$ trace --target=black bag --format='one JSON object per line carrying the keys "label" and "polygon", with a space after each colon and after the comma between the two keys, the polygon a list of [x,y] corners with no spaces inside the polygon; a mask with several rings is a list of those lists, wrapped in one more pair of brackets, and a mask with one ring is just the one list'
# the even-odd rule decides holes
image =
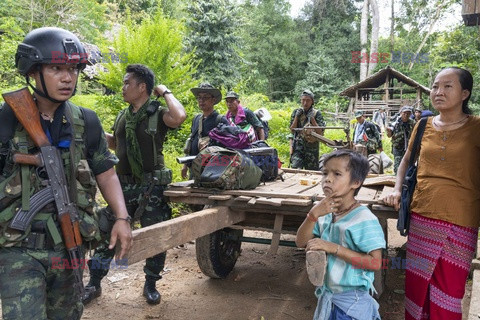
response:
{"label": "black bag", "polygon": [[420,144],[424,131],[426,124],[428,118],[422,118],[419,125],[412,148],[412,151],[410,156],[409,163],[404,179],[402,186],[399,214],[397,222],[397,229],[403,237],[404,236],[408,235],[411,214],[410,209],[410,205],[412,200],[415,187],[417,181],[416,177],[417,173],[417,169],[416,160],[420,150]]}
{"label": "black bag", "polygon": [[252,159],[258,167],[262,170],[262,174],[261,181],[264,182],[269,181],[273,181],[277,178],[278,174],[278,154],[276,149],[271,147],[264,141],[259,140],[252,143],[250,149],[246,149],[244,150]]}

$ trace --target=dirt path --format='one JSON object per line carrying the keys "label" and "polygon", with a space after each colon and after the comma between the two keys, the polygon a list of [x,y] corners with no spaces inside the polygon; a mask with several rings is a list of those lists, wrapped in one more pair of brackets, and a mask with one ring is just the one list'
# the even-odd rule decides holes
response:
{"label": "dirt path", "polygon": [[[135,319],[196,320],[218,319],[225,320],[277,320],[312,319],[317,300],[313,294],[314,288],[308,281],[305,269],[305,255],[303,250],[281,246],[276,257],[269,257],[266,253],[269,246],[258,244],[242,243],[242,252],[232,273],[225,280],[211,279],[202,274],[195,260],[195,246],[192,242],[168,251],[165,277],[157,285],[162,294],[161,305],[153,306],[146,304],[142,294],[144,278],[142,269],[144,263],[138,263],[125,270],[117,270],[108,275],[111,280],[105,279],[103,286],[103,295],[96,301],[85,308],[83,319],[100,319],[131,320]],[[386,288],[379,302],[382,320],[404,320],[404,270],[388,269]],[[395,229],[395,221],[390,221],[389,228],[390,257],[398,254],[398,249],[405,241]],[[250,236],[270,237],[268,233],[264,233],[248,231]],[[468,285],[464,308],[468,308],[470,289],[471,285]],[[292,239],[292,236],[285,236],[285,239]]]}
{"label": "dirt path", "polygon": [[[225,280],[211,279],[202,274],[195,259],[195,244],[188,243],[168,251],[165,276],[158,283],[157,287],[163,295],[160,305],[151,306],[146,303],[142,294],[144,278],[142,261],[123,270],[112,270],[102,283],[103,295],[98,299],[86,307],[82,319],[96,319],[130,320],[143,319],[186,320],[277,320],[312,319],[317,300],[313,294],[314,288],[308,281],[305,269],[305,255],[303,250],[281,246],[276,257],[271,257],[266,254],[268,245],[242,243],[242,253],[230,275]],[[388,269],[386,290],[379,301],[382,320],[404,320],[403,304],[404,274],[402,270]],[[390,222],[390,244],[400,248],[404,240],[394,229],[394,225]],[[471,285],[468,284],[464,308],[468,308]],[[269,237],[268,233],[252,232],[248,230],[248,236],[258,236]],[[389,252],[392,257],[398,253],[396,249],[390,248]],[[285,239],[291,240],[293,236],[286,236]],[[85,283],[89,276],[85,275]]]}
{"label": "dirt path", "polygon": [[[144,280],[142,271],[143,263],[138,263],[125,270],[115,270],[104,280],[102,296],[92,304],[86,307],[83,319],[153,319],[176,320],[192,319],[197,320],[215,319],[230,320],[268,320],[311,319],[316,305],[316,299],[313,293],[314,287],[309,282],[306,275],[304,250],[286,247],[280,247],[278,254],[274,257],[269,257],[266,253],[269,246],[258,244],[242,243],[242,252],[232,273],[225,280],[211,279],[202,274],[195,260],[195,246],[192,242],[168,251],[165,277],[157,285],[162,294],[162,301],[160,305],[148,306],[141,295]],[[386,293],[380,299],[382,319],[403,320],[403,296],[402,291],[404,278],[401,270],[389,270]],[[267,233],[256,232],[248,236],[259,236],[268,237]]]}

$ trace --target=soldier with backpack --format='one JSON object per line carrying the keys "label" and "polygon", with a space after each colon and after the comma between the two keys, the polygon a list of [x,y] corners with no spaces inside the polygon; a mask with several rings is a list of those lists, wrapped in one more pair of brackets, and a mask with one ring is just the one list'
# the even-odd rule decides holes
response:
{"label": "soldier with backpack", "polygon": [[[139,64],[127,65],[123,83],[122,94],[125,101],[131,105],[118,114],[112,129],[114,134],[107,134],[107,139],[110,148],[114,149],[119,159],[116,169],[121,185],[129,215],[128,222],[139,218],[142,228],[167,220],[171,218],[171,209],[163,196],[163,191],[171,181],[172,175],[171,170],[165,167],[163,153],[163,144],[168,130],[176,128],[182,124],[186,117],[186,112],[182,105],[165,85],[159,85],[154,88],[155,75],[148,67]],[[90,302],[101,294],[101,280],[108,274],[110,262],[114,255],[114,251],[104,246],[98,248],[88,264],[90,271],[90,280],[85,288],[86,292],[84,299],[85,304]],[[143,294],[149,304],[159,304],[162,296],[156,289],[156,281],[161,279],[160,273],[163,269],[166,257],[166,251],[147,259],[144,267],[145,279]],[[157,98],[162,97],[167,107],[161,107],[159,102],[150,98],[153,93]],[[104,209],[109,212],[110,207]]]}
{"label": "soldier with backpack", "polygon": [[[18,121],[11,106],[4,103],[0,109],[0,210],[0,293],[2,304],[2,318],[6,320],[17,319],[80,319],[83,311],[80,293],[75,288],[83,289],[83,284],[78,284],[76,276],[84,257],[81,253],[77,261],[73,261],[67,249],[69,241],[62,233],[64,224],[59,222],[59,214],[63,207],[68,207],[68,213],[76,219],[84,245],[100,239],[99,223],[94,212],[97,185],[112,210],[111,218],[113,226],[111,230],[110,245],[112,250],[118,242],[120,249],[117,258],[122,258],[131,247],[132,239],[130,225],[126,222],[128,215],[118,178],[113,167],[118,160],[109,150],[99,119],[92,110],[76,106],[68,100],[75,94],[79,73],[86,65],[86,51],[75,34],[63,29],[46,27],[32,30],[18,46],[15,63],[19,73],[26,78],[27,83],[34,91],[34,107],[38,108],[38,123],[51,146],[34,145],[35,138],[27,133],[27,129]],[[53,172],[62,175],[58,177],[48,173],[45,162],[36,165],[16,163],[15,156],[19,153],[39,156],[39,148],[43,153],[46,149],[55,151],[56,157],[47,158],[49,163],[59,164]],[[10,222],[18,213],[37,211],[23,232],[10,228]],[[43,194],[49,187],[57,196],[56,200],[34,207],[35,195]],[[67,191],[57,190],[53,191],[51,181],[65,181]],[[60,205],[57,200],[59,195],[70,202],[66,206]],[[31,117],[32,123],[37,122],[37,118]],[[33,77],[35,86],[29,83]]]}
{"label": "soldier with backpack", "polygon": [[237,126],[247,133],[250,143],[258,140],[265,140],[265,134],[262,122],[258,118],[253,112],[240,104],[239,95],[235,92],[231,91],[227,93],[225,98],[228,110],[226,116],[227,120],[229,121],[231,126]]}
{"label": "soldier with backpack", "polygon": [[[203,83],[198,86],[200,87],[192,88],[191,91],[197,99],[199,108],[202,112],[201,114],[197,114],[192,120],[191,133],[185,144],[184,150],[185,156],[193,156],[198,154],[203,149],[209,145],[210,141],[208,133],[220,123],[227,125],[229,125],[228,120],[214,109],[214,106],[220,102],[222,98],[222,95],[219,89],[215,88],[210,83]],[[187,179],[187,174],[189,166],[190,165],[184,164],[181,171],[181,175],[183,179]]]}
{"label": "soldier with backpack", "polygon": [[375,124],[365,119],[364,112],[360,110],[355,111],[355,116],[357,123],[355,126],[353,134],[353,140],[354,144],[359,144],[365,146],[367,150],[368,155],[377,153],[377,149],[379,152],[383,151],[383,147],[380,132]]}
{"label": "soldier with backpack", "polygon": [[[307,129],[308,126],[321,127],[326,125],[325,121],[320,110],[314,108],[314,94],[309,90],[304,90],[300,96],[301,103],[301,107],[294,110],[291,115],[290,126],[293,136],[290,140],[290,164],[292,168],[312,170],[318,170],[319,158],[319,141],[314,137],[309,134],[308,130],[313,130],[317,133],[323,135],[324,129]],[[301,131],[292,130],[296,128],[306,128]]]}

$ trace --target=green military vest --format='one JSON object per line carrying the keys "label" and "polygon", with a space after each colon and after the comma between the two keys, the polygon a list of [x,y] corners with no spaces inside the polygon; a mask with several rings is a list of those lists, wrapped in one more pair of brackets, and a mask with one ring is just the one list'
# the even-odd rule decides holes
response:
{"label": "green military vest", "polygon": [[[155,104],[150,103],[152,110],[148,115],[146,119],[139,123],[136,129],[137,139],[138,139],[143,162],[143,169],[145,174],[150,177],[156,177],[159,185],[166,185],[171,182],[172,176],[171,170],[165,167],[164,163],[163,148],[163,144],[167,131],[165,125],[158,119],[164,115],[164,108],[160,107]],[[128,107],[119,112],[112,128],[116,139],[116,154],[120,161],[116,166],[116,171],[118,175],[131,175],[132,171],[128,160],[126,148],[127,141],[126,140],[125,126],[126,122],[125,117]],[[142,181],[148,183],[149,181]]]}
{"label": "green military vest", "polygon": [[[65,109],[65,116],[72,125],[73,133],[73,140],[69,149],[60,149],[67,180],[71,201],[76,203],[80,220],[80,230],[84,241],[99,240],[100,236],[95,209],[96,180],[87,162],[87,154],[85,122],[84,115],[80,108],[67,101]],[[23,232],[11,229],[7,225],[19,209],[28,210],[30,205],[29,198],[44,187],[39,176],[40,172],[37,167],[29,165],[21,165],[14,163],[11,157],[13,152],[32,153],[38,151],[21,124],[18,124],[11,142],[12,153],[8,156],[2,177],[0,177],[0,247],[14,246],[27,237],[30,232],[30,226]],[[56,217],[53,213],[55,205],[49,203],[35,216],[34,220],[46,220],[47,228],[56,245],[62,242],[59,230],[56,226]]]}

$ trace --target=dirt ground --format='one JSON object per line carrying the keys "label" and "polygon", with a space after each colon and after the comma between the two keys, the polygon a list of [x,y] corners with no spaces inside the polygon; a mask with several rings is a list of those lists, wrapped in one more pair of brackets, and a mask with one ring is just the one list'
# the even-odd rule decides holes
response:
{"label": "dirt ground", "polygon": [[[267,256],[268,246],[260,244],[242,243],[242,253],[237,262],[234,269],[226,279],[210,279],[200,271],[195,258],[195,246],[193,242],[168,251],[164,279],[159,281],[157,287],[163,296],[160,305],[151,306],[146,303],[142,294],[144,280],[142,261],[124,270],[116,270],[110,273],[103,283],[103,295],[85,308],[83,319],[110,319],[121,320],[125,319],[202,320],[212,319],[231,320],[274,320],[311,319],[316,306],[316,299],[313,293],[314,288],[308,280],[305,269],[305,254],[303,250],[282,246],[275,257]],[[388,269],[386,288],[379,302],[382,320],[397,320],[404,319],[403,302],[404,274],[402,270]],[[396,256],[405,240],[395,229],[395,221],[389,221],[389,256]],[[269,233],[249,231],[245,236],[270,237]],[[465,297],[465,309],[467,311],[471,286],[469,283]],[[286,235],[283,239],[290,240],[294,237]]]}
{"label": "dirt ground", "polygon": [[[124,320],[147,319],[180,320],[275,320],[312,319],[316,304],[313,287],[308,280],[305,269],[305,254],[303,250],[289,247],[280,247],[277,255],[273,257],[267,255],[268,246],[260,244],[242,243],[242,252],[233,270],[226,279],[210,279],[200,271],[195,258],[195,244],[191,242],[168,251],[164,277],[156,284],[163,297],[159,305],[152,306],[147,304],[142,294],[144,279],[143,262],[137,263],[123,270],[112,270],[102,283],[103,295],[85,308],[82,319],[105,319]],[[404,275],[402,270],[388,269],[385,292],[379,301],[382,320],[397,320],[404,319],[403,303]],[[394,225],[395,221],[389,221],[389,256],[400,254],[398,249],[406,240],[396,232]],[[246,231],[246,236],[270,238],[270,233],[254,231]],[[471,285],[471,280],[468,285],[464,301],[464,310],[468,310]],[[293,236],[285,235],[283,239],[292,240]],[[88,271],[83,281],[88,282]]]}

